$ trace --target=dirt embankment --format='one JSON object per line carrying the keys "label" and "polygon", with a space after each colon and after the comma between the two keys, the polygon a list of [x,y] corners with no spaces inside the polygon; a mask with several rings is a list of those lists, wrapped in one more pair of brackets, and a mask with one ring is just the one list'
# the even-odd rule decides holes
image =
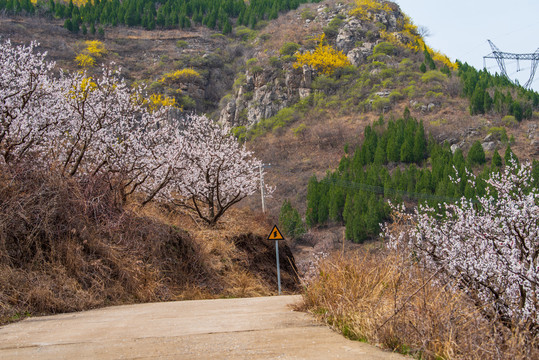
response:
{"label": "dirt embankment", "polygon": [[[272,295],[277,292],[274,243],[264,239],[271,228],[262,217],[255,217],[247,211],[232,209],[217,227],[209,229],[197,224],[189,214],[158,205],[142,208],[135,202],[125,204],[104,179],[83,182],[31,170],[2,168],[0,172],[0,286],[0,323],[15,321],[23,317],[85,310],[109,305],[187,299]],[[285,243],[281,243],[281,267],[284,292],[297,293],[299,281],[296,274],[293,255]]]}

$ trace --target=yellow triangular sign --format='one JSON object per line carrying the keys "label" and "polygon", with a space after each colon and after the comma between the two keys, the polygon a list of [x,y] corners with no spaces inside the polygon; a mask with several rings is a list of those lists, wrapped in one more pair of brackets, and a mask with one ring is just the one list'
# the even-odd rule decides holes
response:
{"label": "yellow triangular sign", "polygon": [[276,225],[275,225],[271,231],[267,239],[268,240],[284,240],[284,238],[280,231],[279,230]]}

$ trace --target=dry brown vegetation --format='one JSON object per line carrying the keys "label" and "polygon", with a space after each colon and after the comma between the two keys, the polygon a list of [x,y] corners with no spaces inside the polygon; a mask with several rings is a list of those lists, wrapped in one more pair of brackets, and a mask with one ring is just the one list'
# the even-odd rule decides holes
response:
{"label": "dry brown vegetation", "polygon": [[389,349],[424,359],[530,359],[539,357],[539,343],[527,333],[512,331],[494,320],[485,318],[471,301],[463,294],[435,281],[432,275],[394,253],[381,250],[377,249],[363,250],[347,256],[337,255],[322,262],[319,269],[319,276],[307,286],[304,294],[305,308],[351,339],[373,343]]}
{"label": "dry brown vegetation", "polygon": [[[135,202],[123,206],[117,193],[111,190],[107,182],[98,178],[83,182],[67,179],[40,171],[21,169],[0,169],[0,299],[0,323],[13,321],[25,316],[75,311],[115,304],[188,299],[270,295],[276,291],[275,254],[274,243],[264,240],[270,228],[263,216],[254,216],[245,211],[233,209],[215,229],[208,229],[197,224],[191,216],[157,204],[143,209]],[[283,243],[281,247],[281,267],[284,292],[294,292],[299,289],[294,260],[289,248]]]}

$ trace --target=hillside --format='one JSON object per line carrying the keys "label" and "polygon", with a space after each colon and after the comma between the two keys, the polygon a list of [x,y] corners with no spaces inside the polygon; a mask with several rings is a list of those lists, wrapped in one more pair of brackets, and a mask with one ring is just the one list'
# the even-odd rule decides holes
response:
{"label": "hillside", "polygon": [[[363,141],[365,126],[376,123],[382,115],[385,121],[400,118],[407,107],[411,116],[424,124],[425,133],[439,143],[447,141],[453,150],[460,147],[465,155],[474,141],[481,140],[488,160],[497,149],[502,154],[508,144],[519,159],[536,159],[539,153],[537,128],[538,94],[524,91],[497,77],[483,76],[472,68],[461,74],[444,55],[427,49],[414,24],[395,4],[364,1],[328,1],[300,5],[296,10],[280,12],[279,17],[254,28],[245,27],[238,21],[228,35],[194,23],[187,30],[158,28],[149,31],[140,27],[106,26],[104,34],[74,33],[64,28],[62,19],[31,16],[5,16],[0,18],[0,32],[17,44],[34,38],[60,68],[99,73],[99,64],[113,62],[122,68],[122,73],[130,82],[147,85],[147,91],[171,99],[182,110],[210,113],[214,118],[235,126],[235,133],[266,165],[266,183],[276,186],[274,194],[266,200],[269,217],[276,222],[280,206],[286,198],[303,214],[307,208],[307,185],[312,175],[320,179],[338,166],[347,146],[350,153]],[[321,46],[321,33],[326,45],[345,55],[350,64],[325,73],[312,66],[295,66],[296,52],[305,54]],[[100,54],[88,53],[88,42],[97,40],[105,50]],[[76,57],[87,54],[95,57],[93,66],[81,66]],[[252,209],[260,209],[260,197],[252,196],[242,202]]]}
{"label": "hillside", "polygon": [[[385,202],[388,198],[414,206],[423,200],[418,194],[429,195],[433,199],[481,196],[468,188],[463,177],[457,186],[448,185],[453,165],[485,177],[499,170],[512,152],[522,161],[539,159],[539,95],[502,78],[454,61],[428,47],[416,26],[394,2],[368,0],[284,1],[219,1],[200,14],[206,0],[157,2],[125,1],[121,5],[139,8],[150,3],[146,19],[129,23],[101,18],[89,21],[103,31],[75,31],[65,24],[78,10],[71,9],[71,17],[49,12],[54,2],[38,2],[37,11],[5,11],[0,17],[0,35],[18,45],[38,40],[40,51],[48,51],[48,59],[56,62],[55,76],[60,79],[59,68],[76,73],[81,69],[97,80],[103,64],[114,63],[130,85],[142,85],[149,107],[175,106],[166,116],[169,127],[190,112],[203,113],[232,127],[232,134],[264,163],[265,182],[276,189],[266,200],[267,214],[261,214],[259,192],[246,198],[210,228],[197,220],[195,211],[180,210],[162,199],[144,207],[140,196],[115,191],[106,175],[72,180],[58,174],[33,172],[26,166],[1,171],[0,187],[4,201],[0,205],[0,247],[6,251],[0,258],[0,278],[5,286],[0,293],[0,322],[13,321],[28,315],[79,310],[112,304],[181,299],[264,295],[275,293],[272,245],[264,241],[267,230],[279,220],[279,209],[288,198],[290,207],[298,210],[299,223],[311,227],[295,234],[283,227],[292,250],[282,243],[285,290],[291,293],[300,291],[294,255],[301,275],[316,268],[316,263],[329,253],[360,246],[344,240],[360,242],[377,238],[379,222],[390,218]],[[325,311],[323,318],[351,338],[365,339]],[[198,4],[195,8],[179,10],[174,20],[158,19],[164,10],[182,3]],[[378,254],[379,246],[372,243],[360,248],[376,248],[374,257],[366,257],[367,269],[372,258],[383,268],[392,258]],[[86,15],[99,11],[94,8],[120,5],[119,1],[102,1],[83,8]],[[398,261],[395,294],[406,268],[415,265]],[[418,272],[414,283],[424,287],[424,273]],[[386,347],[398,348],[389,330]],[[414,288],[398,295],[406,303]],[[384,310],[390,317],[397,301]],[[471,318],[483,319],[471,310]],[[382,315],[375,320],[385,325]],[[151,27],[152,18],[159,26]]]}

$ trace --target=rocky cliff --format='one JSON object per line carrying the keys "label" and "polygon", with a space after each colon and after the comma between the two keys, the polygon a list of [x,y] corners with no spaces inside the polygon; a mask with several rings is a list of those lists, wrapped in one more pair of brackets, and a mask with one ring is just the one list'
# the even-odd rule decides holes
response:
{"label": "rocky cliff", "polygon": [[[222,100],[219,115],[219,120],[233,125],[250,127],[264,119],[276,115],[279,110],[292,105],[311,94],[313,90],[311,86],[313,81],[319,74],[314,70],[306,66],[295,68],[290,56],[284,55],[276,50],[269,51],[262,46],[253,58],[272,58],[274,64],[250,69],[237,75],[236,81],[237,85],[229,95]],[[357,66],[366,62],[368,57],[372,55],[375,45],[382,42],[380,30],[384,30],[397,36],[402,29],[404,16],[397,5],[392,4],[391,11],[382,11],[367,14],[369,20],[365,21],[356,16],[350,15],[353,5],[339,3],[335,4],[326,3],[319,5],[306,5],[297,10],[293,16],[300,27],[315,24],[324,31],[328,43],[345,54],[352,65]],[[310,37],[299,42],[301,52],[312,50],[313,46],[312,39],[321,34],[312,33]],[[282,38],[282,45],[288,40]],[[312,16],[305,16],[306,12]]]}

